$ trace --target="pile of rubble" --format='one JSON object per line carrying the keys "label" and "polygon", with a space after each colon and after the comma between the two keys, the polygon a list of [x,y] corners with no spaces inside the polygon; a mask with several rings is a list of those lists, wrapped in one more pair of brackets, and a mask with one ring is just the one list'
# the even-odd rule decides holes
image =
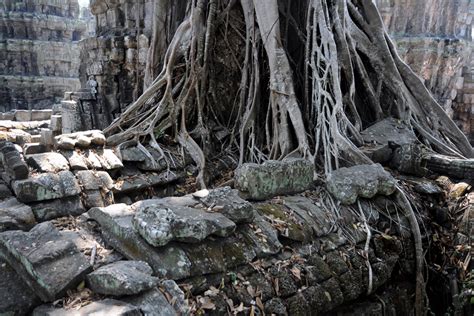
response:
{"label": "pile of rubble", "polygon": [[[0,193],[0,267],[3,277],[0,281],[0,313],[56,315],[74,311],[77,315],[104,312],[120,315],[167,315],[203,313],[217,314],[238,312],[285,315],[332,312],[339,312],[343,315],[391,310],[396,314],[405,314],[412,310],[413,282],[405,283],[397,280],[413,279],[414,251],[408,220],[391,198],[398,182],[379,164],[342,168],[329,175],[325,188],[313,182],[314,164],[302,159],[292,159],[255,164],[245,164],[235,171],[235,189],[227,186],[176,196],[173,187],[195,171],[188,161],[170,150],[162,151],[132,143],[127,147],[107,148],[104,135],[99,130],[64,134],[52,134],[49,143],[0,142],[0,160],[2,167]],[[440,194],[444,191],[428,180],[416,180],[420,192],[425,195]],[[376,146],[365,149],[372,154],[391,149],[380,147]],[[373,301],[369,295],[375,292],[385,302]],[[367,298],[364,305],[353,305]],[[367,234],[370,225],[373,234]]]}

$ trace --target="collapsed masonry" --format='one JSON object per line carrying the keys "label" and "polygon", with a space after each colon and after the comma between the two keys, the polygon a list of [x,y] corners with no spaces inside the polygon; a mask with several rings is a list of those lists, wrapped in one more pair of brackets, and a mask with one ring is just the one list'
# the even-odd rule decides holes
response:
{"label": "collapsed masonry", "polygon": [[[429,206],[443,200],[443,189],[435,181],[419,178],[428,170],[451,173],[452,178],[473,178],[474,163],[443,165],[448,157],[421,155],[410,164],[402,158],[419,154],[414,145],[414,135],[396,121],[388,120],[366,130],[364,136],[367,146],[363,149],[374,160],[410,176],[400,176],[398,181],[380,165],[368,165],[338,170],[329,176],[326,186],[313,182],[313,165],[300,159],[244,165],[235,172],[234,189],[225,186],[206,191],[192,192],[185,181],[197,171],[189,159],[174,152],[171,144],[162,154],[148,146],[148,153],[135,144],[114,148],[107,148],[103,133],[97,130],[63,134],[53,127],[52,120],[2,123],[4,141],[0,145],[0,159],[3,170],[0,188],[0,254],[2,278],[0,282],[0,313],[47,315],[61,314],[73,308],[78,315],[111,310],[117,315],[171,315],[203,312],[216,315],[235,312],[300,315],[314,313],[410,315],[413,310],[414,272],[415,254],[408,220],[392,199],[397,183],[411,189],[418,201],[427,201],[419,207],[422,215],[429,216]],[[470,193],[470,200],[455,240],[461,246],[473,233],[474,194]],[[467,185],[458,185],[452,190],[457,198],[465,195]],[[324,204],[332,194],[333,206]],[[222,163],[210,168],[222,169]],[[31,127],[42,123],[42,129]],[[30,129],[17,132],[22,126]],[[234,168],[231,162],[224,169]],[[15,116],[28,115],[18,111]],[[384,135],[376,131],[382,127]],[[366,234],[371,226],[371,236]]]}

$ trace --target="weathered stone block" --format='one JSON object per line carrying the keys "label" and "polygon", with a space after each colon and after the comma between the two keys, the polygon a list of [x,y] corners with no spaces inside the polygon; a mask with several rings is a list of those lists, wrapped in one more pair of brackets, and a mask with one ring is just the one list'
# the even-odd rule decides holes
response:
{"label": "weathered stone block", "polygon": [[242,199],[239,195],[237,190],[234,190],[229,187],[224,187],[212,190],[204,197],[199,199],[205,206],[213,208],[212,210],[220,213],[236,223],[252,222],[255,216],[255,213],[252,204]]}
{"label": "weathered stone block", "polygon": [[281,161],[268,161],[260,165],[251,163],[244,164],[240,168],[236,170],[235,180],[236,188],[240,191],[244,198],[255,200],[262,200],[270,198],[277,195],[282,195],[296,193],[304,191],[310,188],[313,181],[314,167],[311,162],[303,159],[288,159]]}
{"label": "weathered stone block", "polygon": [[21,122],[27,121],[31,121],[31,112],[28,110],[16,110],[14,111],[15,115],[15,120],[18,121],[23,121]]}
{"label": "weathered stone block", "polygon": [[143,316],[139,308],[135,306],[128,304],[124,302],[112,299],[105,299],[105,300],[94,302],[78,309],[73,311],[62,308],[58,308],[51,306],[47,305],[43,305],[37,308],[33,312],[32,316],[56,316],[71,315],[78,316],[101,315],[128,316]]}
{"label": "weathered stone block", "polygon": [[28,164],[34,169],[40,172],[57,172],[62,171],[69,170],[69,166],[68,162],[64,156],[59,153],[53,152],[46,153],[33,154],[26,157]]}
{"label": "weathered stone block", "polygon": [[120,149],[120,154],[122,161],[131,162],[144,162],[147,158],[145,155],[139,148],[135,147],[128,147],[130,148],[126,148]]}
{"label": "weathered stone block", "polygon": [[8,230],[28,230],[32,228],[36,223],[31,207],[19,202],[16,198],[10,198],[10,199],[0,202],[0,232]]}
{"label": "weathered stone block", "polygon": [[61,152],[68,161],[71,168],[71,170],[87,170],[88,168],[87,163],[84,157],[76,151],[72,150],[71,151],[67,150],[69,151],[61,151]]}
{"label": "weathered stone block", "polygon": [[190,276],[191,263],[185,252],[174,244],[170,244],[165,247],[156,248],[147,243],[136,231],[132,224],[132,220],[135,212],[133,207],[122,204],[115,204],[104,208],[93,208],[88,212],[91,218],[99,223],[104,238],[108,244],[131,260],[146,261],[152,268],[157,276],[165,278],[178,280]]}
{"label": "weathered stone block", "polygon": [[176,315],[188,315],[189,312],[190,311],[186,310],[188,313],[181,313],[176,311],[170,304],[162,292],[158,289],[153,289],[137,296],[127,297],[123,300],[135,306],[140,308],[141,312],[145,315],[175,316]]}
{"label": "weathered stone block", "polygon": [[52,131],[57,133],[61,133],[62,131],[62,116],[60,115],[52,115],[51,117],[51,121],[50,126]]}
{"label": "weathered stone block", "polygon": [[374,143],[380,145],[386,145],[390,142],[394,143],[398,145],[410,144],[416,142],[417,138],[413,131],[407,126],[403,123],[393,118],[387,118],[387,119],[380,121],[361,132],[361,136],[366,143]]}
{"label": "weathered stone block", "polygon": [[6,172],[9,177],[16,180],[20,180],[28,178],[29,172],[28,167],[22,157],[20,153],[13,143],[9,142],[2,141],[0,144],[0,159],[4,168]]}
{"label": "weathered stone block", "polygon": [[96,293],[106,295],[120,296],[127,295],[134,295],[150,289],[158,285],[159,279],[152,276],[153,271],[147,263],[140,261],[119,261],[100,268],[88,275],[86,279],[89,288]]}
{"label": "weathered stone block", "polygon": [[101,189],[106,191],[113,189],[114,183],[112,179],[108,173],[104,171],[94,171],[85,170],[76,172],[75,173],[80,185],[86,190],[99,190]]}
{"label": "weathered stone block", "polygon": [[16,272],[5,260],[0,258],[0,297],[2,298],[0,301],[0,314],[5,315],[27,315],[33,307],[37,305],[40,301],[33,291],[19,276]]}
{"label": "weathered stone block", "polygon": [[49,120],[51,119],[52,111],[51,109],[46,109],[42,110],[32,110],[31,113],[31,120],[34,121],[40,121]]}
{"label": "weathered stone block", "polygon": [[203,240],[210,235],[215,235],[223,237],[228,236],[235,231],[236,224],[221,214],[217,213],[209,213],[202,210],[179,206],[154,204],[138,207],[137,212],[134,217],[133,224],[142,237],[149,243],[157,247],[165,245],[171,241],[175,240],[183,242],[198,242]]}
{"label": "weathered stone block", "polygon": [[69,289],[77,285],[90,270],[91,268],[88,261],[78,250],[76,246],[70,241],[64,238],[51,223],[47,222],[36,225],[30,232],[12,231],[0,233],[0,253],[6,260],[35,292],[43,301],[47,302],[52,301],[62,296]]}
{"label": "weathered stone block", "polygon": [[81,191],[76,179],[70,171],[62,171],[56,174],[52,173],[36,174],[25,180],[14,181],[12,187],[15,194],[19,200],[26,203],[31,202],[55,199],[78,195]]}
{"label": "weathered stone block", "polygon": [[379,164],[373,164],[371,165],[360,165],[348,168],[341,168],[334,171],[328,175],[326,184],[327,188],[332,195],[342,203],[347,205],[352,204],[356,201],[358,197],[371,198],[377,194],[390,195],[396,191],[396,180]]}
{"label": "weathered stone block", "polygon": [[38,142],[39,143],[28,143],[24,145],[24,154],[27,155],[37,154],[46,152],[47,150],[46,146],[45,146]]}
{"label": "weathered stone block", "polygon": [[70,197],[37,203],[31,203],[29,204],[31,207],[35,217],[39,221],[45,221],[60,217],[71,216],[76,216],[80,215],[86,211],[79,196],[74,196]]}

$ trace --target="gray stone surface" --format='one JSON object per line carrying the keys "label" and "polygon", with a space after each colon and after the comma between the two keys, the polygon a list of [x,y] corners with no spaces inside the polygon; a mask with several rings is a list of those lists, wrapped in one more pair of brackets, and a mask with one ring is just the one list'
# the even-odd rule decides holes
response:
{"label": "gray stone surface", "polygon": [[27,155],[37,154],[46,152],[47,150],[46,146],[45,146],[40,143],[28,143],[24,145],[24,154]]}
{"label": "gray stone surface", "polygon": [[374,143],[380,145],[386,145],[390,142],[394,143],[398,145],[410,144],[416,142],[417,139],[413,131],[402,122],[393,118],[387,118],[387,119],[380,121],[361,132],[361,135],[364,141],[368,143]]}
{"label": "gray stone surface", "polygon": [[13,143],[5,141],[0,141],[0,160],[8,176],[12,179],[20,180],[28,178],[29,172],[28,167],[22,157],[20,153]]}
{"label": "gray stone surface", "polygon": [[143,238],[149,243],[157,247],[165,245],[174,240],[184,242],[198,242],[203,240],[210,235],[225,237],[234,232],[236,226],[235,223],[219,213],[212,213],[187,207],[157,204],[153,205],[142,206],[138,208],[133,220],[134,226]]}
{"label": "gray stone surface", "polygon": [[190,276],[191,263],[185,252],[181,249],[172,244],[165,247],[156,248],[147,243],[136,231],[132,224],[132,220],[135,213],[134,208],[125,204],[116,204],[103,208],[92,208],[88,213],[92,219],[100,224],[102,235],[108,244],[131,260],[145,261],[151,266],[157,276],[177,280]]}
{"label": "gray stone surface", "polygon": [[367,198],[373,198],[376,194],[391,195],[396,189],[396,180],[379,164],[373,164],[371,165],[360,165],[348,168],[340,168],[330,173],[327,177],[326,186],[330,193],[343,204],[352,204],[356,201],[358,197]]}
{"label": "gray stone surface", "polygon": [[12,185],[13,190],[18,199],[19,200],[26,203],[31,202],[48,200],[78,195],[81,191],[76,179],[70,171],[62,171],[58,173],[52,173],[36,174],[25,180],[14,181]]}
{"label": "gray stone surface", "polygon": [[30,155],[26,157],[28,164],[34,169],[40,172],[57,172],[67,170],[69,170],[69,166],[68,162],[64,156],[59,153],[51,152],[46,153],[42,153]]}
{"label": "gray stone surface", "polygon": [[165,291],[174,301],[173,307],[179,315],[188,315],[189,313],[189,307],[186,300],[186,297],[183,291],[182,291],[174,280],[165,280],[160,283],[160,287],[165,290]]}
{"label": "gray stone surface", "polygon": [[35,218],[39,221],[45,221],[60,217],[69,216],[76,216],[80,215],[86,211],[80,197],[78,196],[73,196],[60,199],[55,199],[55,200],[32,203],[29,204],[34,214]]}
{"label": "gray stone surface", "polygon": [[[151,290],[137,296],[124,298],[124,301],[136,306],[140,309],[144,316],[173,316],[178,315],[174,308],[171,306],[164,295],[159,289],[156,288]],[[181,315],[186,315],[185,313]]]}
{"label": "gray stone surface", "polygon": [[49,222],[45,222],[37,225],[29,232],[14,231],[4,232],[0,234],[0,253],[19,275],[35,292],[44,302],[48,302],[53,301],[64,295],[67,290],[73,288],[78,285],[91,268],[88,261],[84,256],[71,241],[61,235],[57,229]]}
{"label": "gray stone surface", "polygon": [[20,202],[15,198],[11,198],[4,201],[0,202],[0,232],[8,230],[28,230],[32,228],[36,223],[31,207]]}
{"label": "gray stone surface", "polygon": [[61,152],[68,161],[72,170],[87,170],[88,166],[86,161],[84,157],[76,151],[72,150],[67,150]]}
{"label": "gray stone surface", "polygon": [[114,193],[118,193],[122,194],[142,190],[152,186],[166,185],[175,182],[185,177],[185,173],[182,171],[175,171],[167,172],[165,171],[160,173],[156,173],[136,174],[136,175],[120,177],[115,183],[113,190]]}
{"label": "gray stone surface", "polygon": [[4,260],[0,258],[0,302],[0,315],[25,315],[36,305],[41,301],[39,299],[35,294],[33,290],[21,279],[13,268]]}
{"label": "gray stone surface", "polygon": [[214,211],[217,211],[236,223],[252,222],[255,216],[255,213],[252,204],[242,199],[238,194],[238,190],[234,190],[229,187],[223,187],[210,190],[208,195],[199,199],[204,205]]}
{"label": "gray stone surface", "polygon": [[100,268],[88,275],[86,279],[88,287],[94,292],[99,294],[117,296],[130,295],[134,295],[150,289],[158,285],[159,279],[152,276],[153,271],[147,263],[140,261],[119,261]]}
{"label": "gray stone surface", "polygon": [[112,149],[105,149],[99,153],[98,157],[104,170],[112,170],[116,169],[123,168],[123,165],[121,161],[115,154]]}
{"label": "gray stone surface", "polygon": [[84,190],[99,190],[101,189],[106,191],[113,189],[114,183],[112,179],[108,173],[104,171],[93,171],[85,170],[83,171],[78,171],[75,173],[79,183]]}
{"label": "gray stone surface", "polygon": [[247,199],[258,200],[264,200],[279,195],[291,194],[301,192],[310,188],[313,182],[314,166],[310,161],[302,159],[288,159],[281,161],[268,161],[260,165],[252,163],[244,164],[236,170],[235,177],[235,182],[236,188],[240,191],[242,196]]}
{"label": "gray stone surface", "polygon": [[72,310],[68,310],[47,305],[43,305],[37,308],[33,312],[32,316],[62,316],[66,315],[71,316],[104,316],[108,315],[112,316],[143,316],[139,308],[130,304],[125,303],[125,302],[112,299],[106,299],[101,301],[97,301],[85,306],[78,309]]}
{"label": "gray stone surface", "polygon": [[130,162],[144,162],[147,158],[145,155],[139,148],[135,147],[128,147],[130,148],[126,148],[120,149],[120,154],[123,161]]}

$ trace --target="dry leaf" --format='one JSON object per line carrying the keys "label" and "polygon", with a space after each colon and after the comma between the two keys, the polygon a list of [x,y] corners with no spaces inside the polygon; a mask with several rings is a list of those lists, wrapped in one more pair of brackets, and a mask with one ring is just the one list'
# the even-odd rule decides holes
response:
{"label": "dry leaf", "polygon": [[298,267],[294,267],[290,270],[294,276],[299,280],[301,280],[301,273],[300,269],[296,268]]}

